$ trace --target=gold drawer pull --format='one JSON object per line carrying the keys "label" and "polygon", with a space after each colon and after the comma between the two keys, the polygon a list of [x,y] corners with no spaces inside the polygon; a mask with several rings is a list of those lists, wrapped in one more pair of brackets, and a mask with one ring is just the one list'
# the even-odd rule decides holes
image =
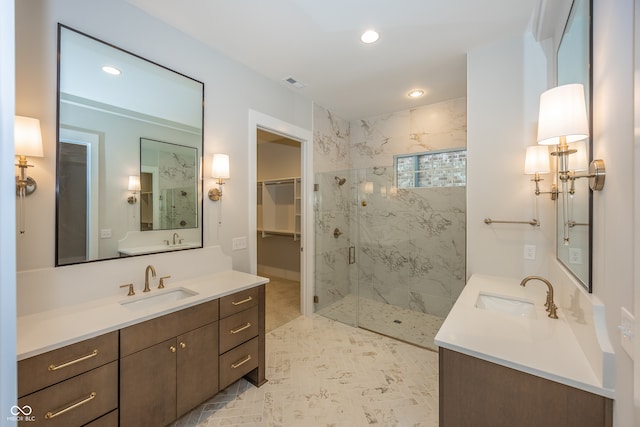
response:
{"label": "gold drawer pull", "polygon": [[239,362],[237,362],[233,364],[231,364],[231,368],[235,369],[252,360],[252,359],[251,355],[247,355],[245,359]]}
{"label": "gold drawer pull", "polygon": [[77,363],[94,357],[98,355],[98,350],[94,349],[90,354],[86,355],[74,360],[58,365],[51,364],[48,368],[49,371],[56,371],[56,370],[64,368]]}
{"label": "gold drawer pull", "polygon": [[96,392],[91,392],[89,396],[65,408],[55,412],[47,412],[45,415],[45,419],[51,419],[74,409],[82,405],[87,403],[92,400],[96,397]]}
{"label": "gold drawer pull", "polygon": [[231,334],[235,334],[245,330],[251,327],[252,326],[250,322],[247,322],[245,325],[239,328],[234,330],[230,330],[229,333]]}
{"label": "gold drawer pull", "polygon": [[187,345],[185,344],[187,343],[181,342],[179,344],[182,349],[186,348]]}
{"label": "gold drawer pull", "polygon": [[231,305],[238,306],[251,301],[253,300],[252,296],[249,296],[249,297],[243,300],[235,302],[234,300]]}
{"label": "gold drawer pull", "polygon": [[177,349],[176,348],[175,346],[170,346],[169,349],[172,353],[175,353]]}

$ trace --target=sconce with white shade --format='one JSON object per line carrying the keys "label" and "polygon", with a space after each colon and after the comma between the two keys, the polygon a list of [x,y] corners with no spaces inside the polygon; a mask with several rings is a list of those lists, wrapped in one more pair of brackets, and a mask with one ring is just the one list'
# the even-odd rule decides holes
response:
{"label": "sconce with white shade", "polygon": [[15,116],[14,125],[14,152],[18,157],[18,163],[16,164],[20,169],[20,176],[16,176],[16,194],[20,199],[20,206],[19,227],[20,235],[25,233],[24,217],[25,215],[24,198],[28,195],[32,194],[37,188],[37,182],[31,177],[26,175],[26,169],[34,166],[29,164],[26,157],[43,157],[43,148],[40,124],[38,119],[21,116]]}
{"label": "sconce with white shade", "polygon": [[[599,159],[592,161],[587,174],[575,174],[577,169],[571,170],[569,164],[569,156],[580,152],[569,144],[586,139],[589,135],[589,129],[583,85],[579,84],[569,84],[549,89],[540,96],[540,104],[538,128],[538,145],[556,145],[558,149],[550,154],[558,157],[559,162],[558,171],[561,181],[565,182],[571,179],[584,178],[589,178],[590,187],[594,192],[603,189],[605,178],[605,168],[604,161]],[[586,156],[586,145],[581,156]]]}
{"label": "sconce with white shade", "polygon": [[35,191],[37,187],[37,182],[32,178],[26,175],[25,170],[29,167],[34,167],[27,163],[27,157],[43,157],[43,148],[40,124],[38,119],[21,116],[15,116],[14,127],[14,149],[15,155],[19,156],[18,164],[16,164],[20,169],[20,177],[16,177],[16,195],[23,196],[29,195]]}
{"label": "sconce with white shade", "polygon": [[551,194],[552,200],[556,200],[558,192],[557,186],[553,183],[550,191],[540,191],[539,182],[543,180],[540,176],[542,174],[549,174],[550,172],[549,152],[547,147],[542,145],[533,146],[527,147],[525,162],[525,174],[530,175],[534,175],[533,181],[535,182],[535,192],[536,196],[543,194]]}
{"label": "sconce with white shade", "polygon": [[211,188],[208,193],[209,199],[213,201],[218,201],[222,196],[222,185],[224,184],[223,180],[231,178],[230,177],[229,156],[225,154],[214,154],[213,156],[211,174],[212,177],[218,180],[218,188]]}
{"label": "sconce with white shade", "polygon": [[128,190],[131,191],[131,195],[129,196],[127,200],[129,204],[133,204],[137,203],[137,199],[136,195],[141,191],[140,176],[138,175],[129,176],[128,186]]}
{"label": "sconce with white shade", "polygon": [[[538,127],[538,145],[555,145],[557,149],[550,154],[558,158],[558,174],[562,188],[563,203],[564,245],[569,244],[569,223],[567,209],[567,198],[569,193],[573,194],[575,178],[589,178],[589,185],[592,191],[597,191],[603,188],[605,180],[605,168],[604,161],[599,159],[592,161],[588,168],[588,173],[584,174],[575,173],[586,169],[587,157],[585,140],[589,135],[589,129],[583,84],[567,84],[550,89],[541,94]],[[569,190],[567,183],[571,181],[571,190]]]}

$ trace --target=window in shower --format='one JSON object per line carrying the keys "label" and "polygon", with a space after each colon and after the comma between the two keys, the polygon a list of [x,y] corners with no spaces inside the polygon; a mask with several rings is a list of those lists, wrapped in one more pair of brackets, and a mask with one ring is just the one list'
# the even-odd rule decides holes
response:
{"label": "window in shower", "polygon": [[396,174],[396,188],[441,187],[466,186],[466,161],[467,149],[450,149],[443,150],[394,156],[394,163]]}

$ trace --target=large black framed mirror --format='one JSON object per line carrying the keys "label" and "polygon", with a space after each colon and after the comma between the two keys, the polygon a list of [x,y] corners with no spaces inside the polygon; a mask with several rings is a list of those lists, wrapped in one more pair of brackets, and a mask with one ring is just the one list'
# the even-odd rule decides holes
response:
{"label": "large black framed mirror", "polygon": [[[202,247],[202,174],[204,91],[203,83],[59,23],[58,28],[58,116],[56,190],[56,266],[60,266],[129,256]],[[142,215],[156,219],[144,221]],[[149,202],[155,196],[155,205]]]}
{"label": "large black framed mirror", "polygon": [[[593,132],[592,103],[592,0],[574,0],[564,29],[557,53],[557,85],[580,83],[584,87],[589,123],[589,138],[578,142],[574,147],[578,152],[569,156],[569,169],[585,173],[592,158],[592,136]],[[592,221],[593,217],[592,192],[589,187],[589,180],[577,179],[572,182],[572,188],[567,197],[559,197],[556,206],[556,250],[557,258],[590,293],[592,289]]]}

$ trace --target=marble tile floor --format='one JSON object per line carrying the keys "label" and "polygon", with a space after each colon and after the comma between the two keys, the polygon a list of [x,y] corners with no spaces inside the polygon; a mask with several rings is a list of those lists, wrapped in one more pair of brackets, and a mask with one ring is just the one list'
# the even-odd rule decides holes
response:
{"label": "marble tile floor", "polygon": [[268,333],[266,341],[267,383],[258,389],[242,379],[175,422],[173,427],[254,426],[337,426],[438,426],[438,357],[437,353],[362,329],[352,327],[318,315],[301,316]]}
{"label": "marble tile floor", "polygon": [[358,318],[358,326],[432,350],[437,352],[437,347],[434,343],[434,338],[445,319],[438,316],[411,310],[361,297],[353,295],[348,295],[340,300],[328,306],[318,310],[318,314],[352,325],[356,324],[356,309]]}

